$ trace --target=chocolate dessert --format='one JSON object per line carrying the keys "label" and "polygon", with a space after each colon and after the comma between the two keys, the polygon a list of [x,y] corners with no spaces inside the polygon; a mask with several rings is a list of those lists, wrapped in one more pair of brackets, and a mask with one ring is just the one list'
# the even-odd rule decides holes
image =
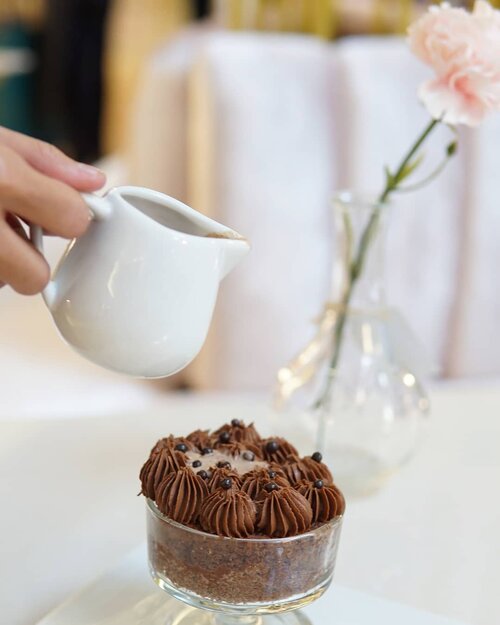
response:
{"label": "chocolate dessert", "polygon": [[345,502],[319,452],[302,458],[295,447],[282,437],[262,439],[252,424],[247,426],[237,418],[213,432],[198,430],[184,437],[169,436],[157,442],[140,472],[141,492],[148,500],[148,528],[150,565],[153,576],[160,586],[202,600],[227,604],[290,604],[306,597],[316,598],[328,585],[332,576]]}

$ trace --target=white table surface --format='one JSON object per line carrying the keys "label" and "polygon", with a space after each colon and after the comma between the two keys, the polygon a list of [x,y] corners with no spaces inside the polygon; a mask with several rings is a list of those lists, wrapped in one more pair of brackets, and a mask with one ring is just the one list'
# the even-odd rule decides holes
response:
{"label": "white table surface", "polygon": [[[125,555],[119,563],[46,616],[36,625],[176,625],[176,616],[186,607],[179,602],[169,598],[151,583],[147,565],[146,544]],[[420,611],[413,608],[362,593],[334,584],[323,597],[303,610],[312,625],[462,625],[457,621]]]}
{"label": "white table surface", "polygon": [[[0,423],[0,605],[3,622],[13,625],[30,625],[78,589],[103,572],[144,539],[143,501],[135,496],[139,490],[137,472],[156,438],[172,431],[185,432],[197,426],[210,427],[230,417],[253,419],[264,433],[274,425],[265,404],[249,396],[200,396],[193,398],[166,398],[162,406],[156,402],[150,411],[96,418],[9,420],[6,413]],[[500,386],[483,386],[442,387],[433,392],[434,411],[427,443],[413,462],[393,478],[381,493],[363,500],[349,501],[336,573],[337,583],[476,625],[499,625],[500,605],[497,599],[500,581]],[[281,416],[284,429],[296,426]],[[308,443],[297,429],[298,442]]]}
{"label": "white table surface", "polygon": [[[153,402],[158,394],[158,384],[129,378],[103,369],[84,359],[70,348],[59,336],[50,314],[40,296],[21,297],[8,287],[0,288],[0,417],[5,416],[13,418],[69,418],[110,414],[122,410],[143,410]],[[54,237],[45,237],[45,253],[50,265],[55,266],[68,242]]]}

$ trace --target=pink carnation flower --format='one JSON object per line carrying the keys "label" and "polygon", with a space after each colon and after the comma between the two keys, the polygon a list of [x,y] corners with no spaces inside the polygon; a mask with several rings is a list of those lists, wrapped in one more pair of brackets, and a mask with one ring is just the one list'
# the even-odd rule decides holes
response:
{"label": "pink carnation flower", "polygon": [[493,9],[489,3],[484,0],[476,0],[472,14],[461,8],[453,8],[447,3],[433,7],[409,28],[409,41],[411,49],[423,62],[431,66],[435,72],[435,78],[425,82],[420,86],[418,95],[434,119],[441,119],[448,124],[465,124],[469,126],[477,126],[489,112],[500,111],[500,11]]}

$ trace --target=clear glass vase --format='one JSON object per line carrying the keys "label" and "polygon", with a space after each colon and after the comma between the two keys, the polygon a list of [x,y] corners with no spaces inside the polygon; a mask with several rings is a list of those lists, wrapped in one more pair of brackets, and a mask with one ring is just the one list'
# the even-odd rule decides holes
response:
{"label": "clear glass vase", "polygon": [[[421,440],[430,403],[419,379],[424,360],[421,346],[400,314],[387,304],[384,280],[384,263],[387,224],[391,207],[343,191],[334,198],[334,214],[335,232],[332,300],[324,311],[332,318],[327,335],[327,348],[317,366],[313,396],[313,416],[318,424],[317,445],[333,469],[336,480],[345,492],[356,495],[366,494],[379,488],[387,477],[411,457]],[[360,263],[360,250],[364,246],[364,252]]]}

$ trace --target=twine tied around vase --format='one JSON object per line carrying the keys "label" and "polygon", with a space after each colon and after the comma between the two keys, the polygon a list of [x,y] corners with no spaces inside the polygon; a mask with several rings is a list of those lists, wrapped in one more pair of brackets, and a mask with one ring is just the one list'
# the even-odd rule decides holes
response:
{"label": "twine tied around vase", "polygon": [[332,346],[332,336],[339,314],[346,307],[341,303],[327,301],[319,317],[314,320],[317,330],[314,336],[298,354],[286,365],[277,371],[277,384],[274,401],[276,409],[281,409],[294,393],[309,382],[314,379]]}

